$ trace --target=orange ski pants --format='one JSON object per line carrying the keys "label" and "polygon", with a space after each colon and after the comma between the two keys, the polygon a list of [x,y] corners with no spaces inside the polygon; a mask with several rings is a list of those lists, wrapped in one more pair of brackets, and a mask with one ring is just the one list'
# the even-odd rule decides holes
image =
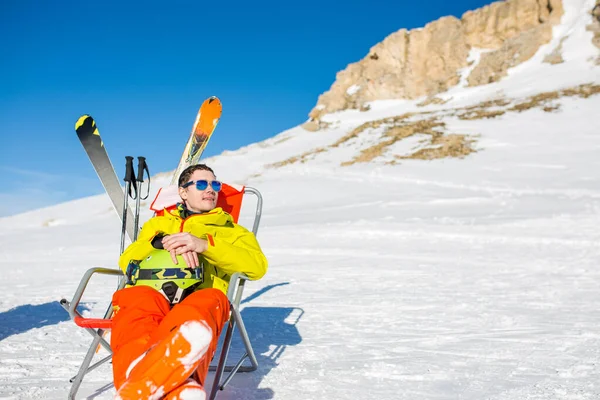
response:
{"label": "orange ski pants", "polygon": [[228,298],[219,290],[210,288],[197,291],[191,294],[172,308],[167,300],[155,289],[145,286],[135,286],[117,291],[113,296],[113,306],[117,310],[113,318],[111,340],[114,386],[118,390],[125,381],[127,371],[131,363],[158,342],[168,335],[171,330],[190,320],[204,321],[212,329],[213,339],[205,357],[197,368],[195,376],[199,383],[204,385],[210,363],[216,350],[219,336],[224,325],[228,321],[230,308]]}

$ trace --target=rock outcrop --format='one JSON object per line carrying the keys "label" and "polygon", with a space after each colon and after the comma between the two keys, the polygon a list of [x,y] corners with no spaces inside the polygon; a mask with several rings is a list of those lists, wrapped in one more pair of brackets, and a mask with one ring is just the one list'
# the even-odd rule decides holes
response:
{"label": "rock outcrop", "polygon": [[423,96],[433,96],[459,84],[460,70],[468,66],[468,59],[471,49],[485,49],[478,64],[474,67],[467,78],[468,85],[475,86],[493,82],[506,75],[508,69],[531,58],[540,46],[548,42],[552,36],[552,27],[558,22],[563,13],[561,0],[508,0],[494,3],[477,10],[466,12],[460,19],[453,17],[444,17],[428,24],[422,28],[410,30],[402,29],[390,35],[371,49],[363,60],[351,64],[336,75],[336,80],[329,90],[320,96],[316,106],[309,114],[312,128],[323,114],[350,108],[361,109],[365,102],[381,99],[414,99]]}

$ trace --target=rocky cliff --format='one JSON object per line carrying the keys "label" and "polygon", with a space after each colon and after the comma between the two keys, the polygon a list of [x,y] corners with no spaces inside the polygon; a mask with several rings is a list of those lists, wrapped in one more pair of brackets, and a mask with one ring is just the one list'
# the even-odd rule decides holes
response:
{"label": "rocky cliff", "polygon": [[[444,17],[428,24],[422,28],[410,30],[402,29],[390,35],[380,43],[372,47],[365,58],[349,65],[346,69],[338,73],[330,90],[320,95],[316,106],[309,114],[311,121],[305,126],[316,130],[321,115],[349,108],[362,108],[366,102],[381,99],[413,99],[425,96],[431,96],[444,91],[459,83],[461,70],[469,66],[473,61],[468,59],[473,49],[479,50],[480,58],[465,80],[470,87],[497,81],[507,74],[507,70],[531,58],[540,46],[550,41],[553,26],[560,21],[563,11],[561,0],[508,0],[493,3],[478,10],[466,12],[460,19],[453,17]],[[551,63],[560,62],[560,53],[546,60]]]}

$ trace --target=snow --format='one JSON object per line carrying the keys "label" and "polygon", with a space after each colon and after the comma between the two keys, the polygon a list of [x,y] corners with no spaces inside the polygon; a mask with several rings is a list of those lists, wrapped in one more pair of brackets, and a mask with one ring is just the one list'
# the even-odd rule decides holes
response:
{"label": "snow", "polygon": [[472,47],[467,58],[468,66],[458,71],[459,73],[459,82],[456,86],[459,88],[463,88],[467,86],[468,82],[467,80],[472,71],[476,68],[480,61],[483,54],[492,51],[492,49],[484,49],[480,48]]}
{"label": "snow", "polygon": [[[462,159],[404,160],[395,166],[385,165],[391,156],[408,152],[417,143],[401,141],[374,162],[340,167],[341,163],[380,139],[381,128],[373,129],[336,148],[327,147],[364,122],[411,112],[436,112],[471,105],[502,96],[510,100],[580,84],[600,82],[600,68],[593,63],[589,32],[585,31],[593,1],[566,1],[563,22],[554,29],[554,40],[529,62],[511,70],[508,77],[493,84],[474,88],[458,87],[440,96],[449,102],[418,107],[419,101],[375,101],[368,113],[349,110],[325,116],[332,127],[313,133],[296,126],[268,140],[205,160],[223,181],[257,187],[265,199],[258,239],[271,265],[264,279],[247,284],[241,310],[260,365],[256,372],[237,375],[217,398],[224,399],[600,399],[600,290],[600,173],[600,133],[596,119],[600,96],[559,98],[560,110],[548,113],[536,107],[521,113],[509,112],[492,119],[462,120],[448,113],[442,115],[447,131],[477,136],[477,151]],[[83,329],[76,327],[56,301],[72,296],[84,271],[93,266],[115,267],[120,247],[120,224],[108,198],[104,194],[0,219],[0,265],[4,292],[0,299],[0,399],[63,399],[92,339]],[[83,304],[85,315],[100,316],[107,309],[117,278],[97,276],[88,286]],[[86,375],[78,398],[110,399],[114,397],[109,363]],[[541,61],[562,40],[564,64],[550,65]],[[268,165],[321,148],[327,151],[308,155],[304,161],[273,168]],[[168,173],[152,179],[151,197],[171,180]],[[254,200],[250,198],[239,222],[251,227]],[[149,202],[145,202],[141,220],[150,218]],[[243,346],[237,340],[231,353],[239,354]]]}
{"label": "snow", "polygon": [[206,396],[205,392],[201,386],[193,383],[188,383],[189,387],[184,388],[179,394],[178,397],[179,400],[205,400]]}
{"label": "snow", "polygon": [[351,85],[346,91],[346,93],[348,96],[352,96],[356,93],[361,89],[361,86],[359,85],[353,84],[355,85]]}
{"label": "snow", "polygon": [[183,355],[178,359],[187,369],[191,366],[206,353],[212,339],[212,331],[208,325],[204,322],[191,321],[184,324],[180,327],[180,332],[187,342],[190,343],[191,348],[188,354]]}

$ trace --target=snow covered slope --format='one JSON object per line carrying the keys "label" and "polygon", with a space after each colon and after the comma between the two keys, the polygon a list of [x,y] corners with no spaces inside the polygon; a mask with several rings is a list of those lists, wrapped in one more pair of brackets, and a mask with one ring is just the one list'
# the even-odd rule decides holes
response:
{"label": "snow covered slope", "polygon": [[[439,97],[439,104],[419,105],[422,101],[375,101],[368,112],[348,111],[328,115],[329,128],[311,133],[298,126],[262,142],[206,160],[224,181],[252,185],[264,193],[265,209],[258,237],[271,265],[265,278],[247,286],[243,312],[261,367],[254,373],[235,377],[220,399],[600,399],[600,310],[600,269],[600,178],[599,69],[594,60],[598,53],[587,30],[593,1],[573,0],[565,2],[565,14],[550,44],[500,82],[476,88],[457,87]],[[0,299],[0,399],[63,399],[91,338],[71,322],[56,300],[72,296],[84,271],[93,266],[114,266],[119,250],[120,225],[107,197],[101,195],[0,219],[0,267],[4,292]],[[114,395],[109,365],[92,372],[85,380],[80,395],[106,400]],[[103,312],[116,285],[115,278],[98,278],[87,290],[86,304],[92,316]],[[562,41],[564,64],[551,65],[541,62]],[[166,174],[153,178],[153,192],[170,180]],[[251,212],[247,208],[241,223],[250,222]]]}

